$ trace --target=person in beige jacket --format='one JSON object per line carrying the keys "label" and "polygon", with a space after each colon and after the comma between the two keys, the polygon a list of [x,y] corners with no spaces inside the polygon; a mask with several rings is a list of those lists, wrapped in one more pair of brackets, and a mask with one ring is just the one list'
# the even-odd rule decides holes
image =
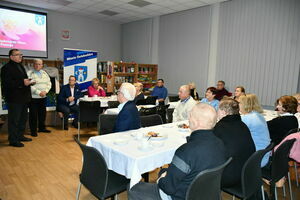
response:
{"label": "person in beige jacket", "polygon": [[47,73],[43,70],[42,69],[43,65],[43,61],[40,59],[34,59],[34,69],[27,72],[29,79],[34,83],[31,87],[31,91],[32,97],[29,107],[29,123],[31,132],[31,136],[37,137],[37,125],[38,127],[38,132],[44,132],[49,133],[50,131],[45,128],[46,108],[46,96],[49,91],[51,88],[51,82],[49,77]]}
{"label": "person in beige jacket", "polygon": [[178,94],[180,99],[177,106],[176,106],[174,111],[173,114],[173,122],[188,120],[189,112],[192,110],[193,106],[197,104],[197,102],[191,97],[190,93],[190,89],[188,85],[184,85],[180,87],[179,90]]}

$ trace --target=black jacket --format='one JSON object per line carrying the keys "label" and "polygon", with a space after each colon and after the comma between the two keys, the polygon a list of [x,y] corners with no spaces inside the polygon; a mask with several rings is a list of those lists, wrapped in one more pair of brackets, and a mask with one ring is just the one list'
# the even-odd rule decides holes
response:
{"label": "black jacket", "polygon": [[275,145],[279,144],[289,131],[292,129],[298,128],[298,121],[296,117],[294,116],[282,116],[273,119],[267,122],[268,127],[271,139],[271,141],[275,143]]}
{"label": "black jacket", "polygon": [[31,98],[31,93],[30,86],[25,86],[24,83],[24,79],[28,78],[27,74],[22,64],[21,63],[17,63],[11,60],[1,68],[1,80],[3,96],[4,96],[7,103],[12,103],[25,104],[30,102]]}
{"label": "black jacket", "polygon": [[242,122],[240,115],[227,115],[220,120],[215,126],[214,131],[215,135],[223,141],[226,148],[229,154],[233,159],[225,169],[222,176],[222,187],[229,187],[236,184],[240,184],[242,167],[250,156],[255,152],[255,145],[251,136],[250,130],[248,129],[247,125]]}
{"label": "black jacket", "polygon": [[179,147],[176,151],[172,161],[167,171],[166,177],[160,179],[158,183],[159,188],[165,192],[166,194],[170,195],[172,199],[177,200],[185,199],[186,193],[189,186],[198,173],[206,169],[213,168],[222,164],[227,160],[227,153],[225,147],[223,143],[220,139],[215,136],[212,130],[197,130],[192,133],[187,143]]}
{"label": "black jacket", "polygon": [[116,121],[114,129],[114,132],[118,132],[130,130],[137,129],[141,127],[140,115],[134,102],[135,101],[128,101],[124,106],[118,115]]}
{"label": "black jacket", "polygon": [[136,104],[138,100],[144,100],[145,98],[144,99],[144,95],[145,94],[141,93],[135,97],[134,101]]}

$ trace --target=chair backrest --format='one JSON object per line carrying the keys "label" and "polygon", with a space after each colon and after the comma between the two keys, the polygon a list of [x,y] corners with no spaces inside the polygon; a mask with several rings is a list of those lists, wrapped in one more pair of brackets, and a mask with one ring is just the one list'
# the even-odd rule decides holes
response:
{"label": "chair backrest", "polygon": [[190,185],[187,191],[186,196],[186,200],[208,200],[206,199],[213,200],[220,200],[221,186],[221,181],[222,173],[225,167],[231,162],[232,158],[230,157],[225,163],[221,165],[214,168],[205,170],[199,173],[194,179]]}
{"label": "chair backrest", "polygon": [[98,150],[95,149],[95,148],[84,145],[74,136],[74,139],[81,149],[81,150],[83,154],[83,163],[82,170],[80,176],[80,182],[94,195],[100,199],[102,199],[104,195],[107,188],[108,176],[108,169],[105,161],[103,157]]}
{"label": "chair backrest", "polygon": [[290,150],[296,140],[297,139],[290,139],[292,140],[287,140],[279,146],[275,152],[273,153],[272,158],[271,172],[272,182],[276,183],[279,180],[283,177],[287,175],[289,168],[289,163],[288,165],[289,159]]}
{"label": "chair backrest", "polygon": [[98,133],[102,135],[110,133],[112,133],[115,125],[115,121],[116,121],[118,115],[105,114],[101,114],[100,116],[99,114],[99,129]]}
{"label": "chair backrest", "polygon": [[96,122],[98,121],[98,117],[102,110],[100,106],[100,101],[90,101],[92,102],[84,101],[80,101],[79,104],[79,110],[80,108],[78,120],[80,122]]}
{"label": "chair backrest", "polygon": [[170,104],[166,104],[168,105],[158,105],[157,108],[156,113],[160,115],[163,121],[163,123],[166,123],[167,122],[166,118],[167,112],[168,107],[169,109]]}
{"label": "chair backrest", "polygon": [[146,105],[156,105],[157,96],[148,96],[146,99]]}
{"label": "chair backrest", "polygon": [[245,163],[242,169],[241,176],[241,180],[243,196],[243,199],[246,199],[253,195],[254,193],[258,191],[262,184],[261,162],[264,156],[267,152],[271,151],[275,144],[271,143],[266,149],[264,149],[254,152],[248,159]]}
{"label": "chair backrest", "polygon": [[120,104],[119,101],[108,101],[108,108],[117,108],[119,105]]}
{"label": "chair backrest", "polygon": [[158,113],[157,112],[157,108],[155,107],[151,108],[142,108],[139,110],[140,116],[151,115]]}
{"label": "chair backrest", "polygon": [[147,127],[152,126],[164,124],[163,123],[161,116],[157,114],[152,114],[154,115],[150,115],[142,116],[140,117],[141,121],[141,127]]}
{"label": "chair backrest", "polygon": [[168,123],[172,123],[173,119],[173,113],[175,109],[173,108],[169,108],[168,110],[167,108],[167,113]]}
{"label": "chair backrest", "polygon": [[173,96],[168,96],[169,100],[169,102],[176,102],[180,100],[179,96],[177,95]]}
{"label": "chair backrest", "polygon": [[113,92],[106,92],[106,96],[112,96],[113,94]]}
{"label": "chair backrest", "polygon": [[137,100],[136,104],[137,106],[140,105],[147,105],[147,103],[146,99],[141,99]]}

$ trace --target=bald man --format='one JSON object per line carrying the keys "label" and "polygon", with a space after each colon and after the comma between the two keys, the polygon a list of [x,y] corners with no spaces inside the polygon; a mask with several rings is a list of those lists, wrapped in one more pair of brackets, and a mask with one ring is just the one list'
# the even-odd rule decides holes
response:
{"label": "bald man", "polygon": [[204,170],[213,168],[226,162],[227,158],[227,153],[223,142],[215,136],[212,130],[216,123],[217,119],[217,115],[215,110],[211,105],[200,103],[195,105],[189,115],[189,124],[192,131],[191,135],[186,144],[184,144],[177,149],[169,167],[160,172],[161,175],[157,181],[157,184],[141,182],[134,186],[129,192],[129,200],[138,200],[151,199],[156,200],[163,199],[161,200],[178,199],[185,199],[186,193],[189,186],[198,173]]}
{"label": "bald man", "polygon": [[180,87],[179,90],[178,94],[180,99],[178,104],[175,109],[173,113],[173,122],[188,120],[188,115],[191,110],[192,110],[193,106],[197,103],[190,95],[190,89],[188,85],[184,85]]}
{"label": "bald man", "polygon": [[134,100],[136,94],[136,90],[134,86],[130,83],[123,83],[119,89],[117,97],[120,104],[118,107],[119,111],[118,117],[117,117],[114,129],[114,132],[118,132],[136,129],[140,128],[141,124],[140,120],[140,116],[135,103]]}

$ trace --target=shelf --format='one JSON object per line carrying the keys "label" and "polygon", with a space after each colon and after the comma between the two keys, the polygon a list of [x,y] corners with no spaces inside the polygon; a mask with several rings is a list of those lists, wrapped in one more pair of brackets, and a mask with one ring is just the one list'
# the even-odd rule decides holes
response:
{"label": "shelf", "polygon": [[133,73],[126,73],[118,72],[114,72],[114,75],[117,76],[134,76],[137,74]]}
{"label": "shelf", "polygon": [[157,73],[148,73],[138,72],[138,75],[157,75]]}

